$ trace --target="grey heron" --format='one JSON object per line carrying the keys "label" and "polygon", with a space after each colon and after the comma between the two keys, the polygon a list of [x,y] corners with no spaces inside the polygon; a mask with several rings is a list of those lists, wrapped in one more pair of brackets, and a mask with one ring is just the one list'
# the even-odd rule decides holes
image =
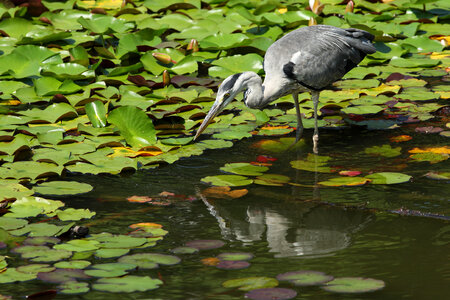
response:
{"label": "grey heron", "polygon": [[218,114],[231,102],[238,93],[244,91],[244,103],[251,108],[260,108],[285,95],[292,94],[297,114],[297,123],[296,142],[300,139],[303,133],[303,127],[297,93],[306,91],[310,92],[313,103],[315,124],[313,139],[313,152],[318,153],[317,145],[319,137],[317,119],[317,111],[320,91],[325,89],[337,80],[341,79],[344,75],[362,61],[366,55],[377,51],[372,43],[374,36],[367,32],[359,29],[351,28],[344,29],[326,25],[317,25],[300,28],[287,34],[272,44],[266,51],[263,67],[265,74],[264,83],[257,73],[249,71],[232,75],[225,79],[219,87],[215,101],[196,133],[194,140],[199,136],[214,118]]}

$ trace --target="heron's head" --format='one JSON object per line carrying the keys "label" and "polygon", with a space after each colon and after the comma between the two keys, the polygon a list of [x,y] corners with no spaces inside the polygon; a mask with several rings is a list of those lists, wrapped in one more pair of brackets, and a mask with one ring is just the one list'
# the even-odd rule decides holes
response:
{"label": "heron's head", "polygon": [[196,133],[194,140],[202,133],[214,118],[216,116],[223,111],[226,106],[234,99],[234,97],[246,87],[245,73],[248,73],[246,72],[232,75],[226,78],[219,87],[217,94],[216,99],[211,108]]}

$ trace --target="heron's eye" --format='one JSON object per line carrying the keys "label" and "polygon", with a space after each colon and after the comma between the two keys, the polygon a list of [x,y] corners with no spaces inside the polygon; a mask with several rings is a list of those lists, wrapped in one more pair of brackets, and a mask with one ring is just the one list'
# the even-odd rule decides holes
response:
{"label": "heron's eye", "polygon": [[224,95],[224,99],[228,98],[229,96],[230,98],[230,93],[227,93]]}

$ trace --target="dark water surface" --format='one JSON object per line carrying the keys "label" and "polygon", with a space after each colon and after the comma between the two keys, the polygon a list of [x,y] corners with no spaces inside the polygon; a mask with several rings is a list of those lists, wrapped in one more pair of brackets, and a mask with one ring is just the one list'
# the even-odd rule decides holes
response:
{"label": "dark water surface", "polygon": [[[413,147],[442,146],[448,144],[448,139],[435,135],[414,135],[411,142],[394,144],[402,147],[402,155],[394,158],[373,157],[360,153],[367,147],[389,143],[388,137],[411,132],[406,129],[391,131],[321,131],[320,155],[333,156],[333,166],[378,172],[383,171],[400,172],[414,176],[410,183],[391,185],[368,185],[357,187],[317,187],[314,183],[335,176],[291,169],[290,161],[303,158],[312,151],[311,143],[299,151],[271,155],[278,158],[268,172],[287,175],[302,186],[269,187],[254,184],[248,187],[249,193],[241,198],[232,200],[200,198],[199,192],[208,186],[200,182],[201,177],[220,174],[219,168],[228,162],[253,162],[262,151],[252,146],[258,138],[239,142],[231,149],[209,151],[199,157],[193,157],[156,169],[140,171],[130,176],[86,176],[72,178],[95,185],[94,191],[85,196],[65,200],[68,207],[88,208],[97,212],[97,216],[88,222],[92,233],[103,232],[126,233],[128,225],[140,222],[153,222],[161,224],[170,232],[158,245],[145,251],[167,253],[172,249],[194,239],[220,239],[227,242],[224,247],[214,250],[207,250],[191,255],[183,255],[181,264],[150,270],[140,270],[137,274],[163,278],[164,284],[159,289],[143,293],[123,294],[112,294],[95,291],[75,296],[58,295],[55,299],[243,299],[244,292],[222,288],[221,284],[224,280],[252,276],[274,277],[281,273],[298,270],[318,270],[337,277],[359,276],[380,279],[386,282],[385,289],[372,293],[353,295],[340,295],[326,292],[317,287],[293,287],[298,293],[297,299],[450,299],[450,222],[445,218],[450,216],[450,190],[448,182],[431,180],[422,176],[429,171],[450,170],[447,161],[436,164],[410,162],[407,150]],[[249,252],[255,255],[249,268],[242,270],[221,270],[201,264],[200,260],[224,252]],[[155,196],[164,191],[195,196],[198,200],[192,202],[180,201],[169,207],[152,207],[147,204],[129,203],[126,198],[133,195]],[[29,283],[2,286],[2,294],[23,295],[54,287],[34,281]],[[427,217],[391,213],[401,208],[428,213]],[[292,287],[281,282],[280,287]]]}

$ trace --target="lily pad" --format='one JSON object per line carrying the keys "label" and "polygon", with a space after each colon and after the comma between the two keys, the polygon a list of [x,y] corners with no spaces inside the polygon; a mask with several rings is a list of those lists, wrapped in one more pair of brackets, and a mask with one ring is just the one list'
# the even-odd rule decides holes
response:
{"label": "lily pad", "polygon": [[343,277],[341,278],[337,278],[325,284],[322,288],[323,289],[330,292],[343,293],[356,293],[373,292],[385,288],[385,283],[381,280],[374,279],[370,278],[354,277]]}
{"label": "lily pad", "polygon": [[249,260],[253,258],[253,255],[250,253],[222,253],[218,255],[217,258],[223,261],[238,261]]}
{"label": "lily pad", "polygon": [[91,285],[93,289],[101,291],[118,293],[123,292],[123,293],[142,292],[155,289],[164,283],[158,279],[153,279],[148,276],[140,276],[128,275],[123,277],[111,278],[101,278]]}
{"label": "lily pad", "polygon": [[250,185],[254,181],[244,176],[236,175],[218,175],[216,176],[208,176],[201,179],[201,181],[212,184],[212,185],[217,186],[241,186]]}
{"label": "lily pad", "polygon": [[122,263],[133,264],[142,269],[152,269],[157,268],[161,265],[174,265],[180,263],[181,259],[175,256],[163,254],[155,253],[138,253],[132,255],[122,256],[118,261]]}
{"label": "lily pad", "polygon": [[86,279],[90,278],[89,276],[85,274],[83,270],[75,269],[57,269],[51,272],[39,273],[37,277],[41,280],[46,282],[55,283],[62,283],[68,281],[79,279]]}
{"label": "lily pad", "polygon": [[131,270],[136,269],[136,265],[134,264],[122,263],[106,263],[104,264],[97,264],[93,265],[88,269],[84,271],[85,274],[89,276],[98,277],[116,277],[125,275]]}
{"label": "lily pad", "polygon": [[233,261],[227,260],[229,261],[221,261],[215,266],[219,269],[230,270],[235,270],[248,268],[250,265],[250,263],[246,261],[241,261],[235,260],[237,261]]}
{"label": "lily pad", "polygon": [[261,175],[269,169],[266,167],[253,165],[249,163],[229,163],[219,169],[222,170],[222,171],[232,173],[239,175],[250,176],[259,176]]}
{"label": "lily pad", "polygon": [[171,250],[172,253],[177,254],[193,254],[198,252],[200,250],[198,249],[193,247],[181,246],[179,247],[177,247]]}
{"label": "lily pad", "polygon": [[356,177],[338,177],[327,179],[329,180],[319,182],[320,185],[328,186],[332,186],[336,187],[341,186],[360,186],[365,184],[371,181],[370,179],[364,177],[360,177],[354,176]]}
{"label": "lily pad", "polygon": [[244,278],[234,279],[228,280],[222,283],[222,286],[228,288],[237,288],[240,290],[245,291],[249,291],[257,289],[266,288],[270,288],[278,286],[278,282],[279,281],[274,278],[266,277],[248,277]]}
{"label": "lily pad", "polygon": [[16,268],[17,271],[22,273],[31,274],[37,274],[42,272],[42,273],[54,271],[55,269],[55,267],[48,264],[30,264],[28,265],[23,265]]}
{"label": "lily pad", "polygon": [[55,263],[54,266],[60,269],[84,269],[92,264],[91,263],[91,262],[84,260],[72,260],[68,261],[63,261]]}
{"label": "lily pad", "polygon": [[295,290],[286,288],[265,288],[261,289],[256,289],[246,293],[244,298],[248,298],[254,300],[286,300],[295,298],[297,296],[297,292]]}
{"label": "lily pad", "polygon": [[393,172],[381,172],[379,173],[374,173],[370,175],[366,176],[366,178],[371,179],[370,183],[373,184],[395,184],[408,182],[413,177],[406,174]]}
{"label": "lily pad", "polygon": [[70,294],[70,295],[86,293],[90,290],[89,285],[88,283],[84,282],[79,282],[74,280],[70,280],[64,282],[59,285],[58,286],[58,293],[65,294]]}
{"label": "lily pad", "polygon": [[118,257],[122,256],[126,254],[131,250],[129,249],[118,249],[109,248],[105,249],[99,249],[95,252],[95,256],[99,258],[111,258]]}
{"label": "lily pad", "polygon": [[295,271],[279,274],[276,278],[280,281],[288,281],[293,284],[297,286],[303,286],[320,285],[333,280],[334,277],[326,274],[322,272],[316,271],[302,270],[300,271]]}
{"label": "lily pad", "polygon": [[93,217],[96,213],[92,212],[88,209],[80,209],[68,208],[66,209],[61,211],[61,210],[56,213],[59,219],[63,221],[75,221],[83,219],[89,219]]}
{"label": "lily pad", "polygon": [[36,278],[38,276],[34,273],[24,273],[20,272],[15,268],[7,268],[6,271],[0,273],[0,283],[10,283],[26,281],[31,280]]}
{"label": "lily pad", "polygon": [[195,248],[199,250],[205,250],[216,249],[221,247],[225,245],[225,242],[224,242],[220,240],[195,240],[187,242],[186,242],[185,246]]}

